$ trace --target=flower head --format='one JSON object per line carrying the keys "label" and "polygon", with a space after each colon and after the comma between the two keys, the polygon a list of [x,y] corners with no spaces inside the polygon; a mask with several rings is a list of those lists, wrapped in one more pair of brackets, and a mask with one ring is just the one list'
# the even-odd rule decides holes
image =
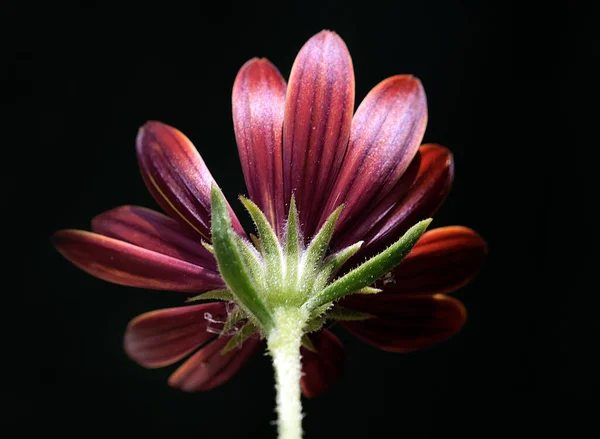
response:
{"label": "flower head", "polygon": [[[327,391],[341,370],[344,355],[340,341],[325,327],[335,320],[360,339],[389,352],[407,352],[431,346],[457,333],[467,319],[461,302],[446,295],[467,283],[478,272],[486,252],[486,244],[473,230],[459,226],[437,228],[422,234],[428,223],[418,222],[432,216],[448,194],[453,178],[453,157],[446,148],[434,144],[420,145],[428,119],[425,93],[419,80],[409,75],[392,76],[371,89],[354,114],[354,77],[351,57],[340,36],[325,30],[307,41],[295,60],[288,83],[267,59],[251,59],[241,68],[234,83],[232,100],[234,129],[249,197],[241,199],[258,228],[258,237],[247,235],[222,195],[198,151],[182,132],[159,122],[148,122],[138,131],[137,152],[142,176],[150,192],[169,216],[137,206],[124,206],[101,214],[92,220],[92,232],[64,229],[53,236],[56,247],[70,261],[94,276],[121,285],[201,294],[184,306],[149,312],[131,320],[125,335],[125,350],[132,359],[147,368],[164,367],[185,359],[170,377],[169,384],[186,391],[208,390],[225,382],[262,347],[265,332],[273,325],[273,310],[283,303],[306,310],[302,389],[308,397]],[[384,276],[370,279],[373,263],[380,268],[395,247],[404,260],[389,267]]]}

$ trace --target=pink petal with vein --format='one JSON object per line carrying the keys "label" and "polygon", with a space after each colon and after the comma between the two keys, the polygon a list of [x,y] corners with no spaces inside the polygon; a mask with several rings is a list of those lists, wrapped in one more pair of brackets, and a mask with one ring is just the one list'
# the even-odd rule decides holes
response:
{"label": "pink petal with vein", "polygon": [[162,254],[121,241],[94,233],[77,230],[63,230],[54,234],[53,243],[61,254],[72,263],[90,274],[104,280],[114,283],[129,286],[161,290],[170,290],[184,292],[200,292],[223,287],[224,284],[219,274],[205,268]]}
{"label": "pink petal with vein", "polygon": [[328,194],[340,169],[348,141],[354,104],[354,75],[351,57],[343,40],[335,32],[323,31],[313,37],[302,47],[292,67],[286,99],[285,116],[283,131],[283,151],[284,187],[287,207],[294,192],[305,238],[310,238],[315,231],[319,214],[323,208]]}
{"label": "pink petal with vein", "polygon": [[239,71],[234,84],[232,98],[233,120],[239,154],[250,198],[258,205],[281,236],[286,215],[283,196],[282,153],[282,130],[284,114],[286,87],[285,81],[275,66],[265,59],[254,58],[246,63]]}
{"label": "pink petal with vein", "polygon": [[365,209],[365,214],[357,218],[352,222],[340,233],[336,247],[341,248],[361,240],[365,242],[356,258],[363,258],[372,256],[397,240],[413,225],[421,220],[432,216],[447,197],[452,185],[454,170],[452,155],[448,149],[438,145],[428,144],[420,147],[418,152],[408,169],[393,188],[380,202]]}
{"label": "pink petal with vein", "polygon": [[378,202],[386,196],[404,173],[416,154],[425,130],[427,118],[427,109],[425,93],[419,80],[409,75],[398,75],[385,80],[371,90],[359,107],[353,119],[348,149],[338,176],[320,220],[321,224],[341,204],[346,205],[338,221],[338,227],[342,228],[346,222],[363,214],[364,208],[369,204]]}
{"label": "pink petal with vein", "polygon": [[191,232],[176,221],[160,213],[142,207],[132,206],[122,206],[103,213],[95,217],[92,221],[92,230],[97,233],[136,245],[145,249],[150,250],[203,267],[214,272],[218,272],[216,262],[213,255],[201,244],[201,240],[196,233]]}
{"label": "pink petal with vein", "polygon": [[222,325],[218,325],[206,319],[225,321],[227,314],[225,304],[221,302],[157,310],[140,315],[131,321],[127,328],[124,339],[124,348],[129,357],[144,367],[151,368],[163,367],[172,364],[186,356],[217,335],[214,333],[222,329]]}
{"label": "pink petal with vein", "polygon": [[[210,242],[210,196],[211,186],[214,180],[197,150],[188,138],[178,130],[174,128],[159,122],[147,122],[139,131],[137,138],[137,148],[138,160],[145,183],[159,205],[172,217],[186,227],[197,232],[205,241]],[[243,234],[243,230],[231,208],[230,210],[233,224],[238,233]]]}

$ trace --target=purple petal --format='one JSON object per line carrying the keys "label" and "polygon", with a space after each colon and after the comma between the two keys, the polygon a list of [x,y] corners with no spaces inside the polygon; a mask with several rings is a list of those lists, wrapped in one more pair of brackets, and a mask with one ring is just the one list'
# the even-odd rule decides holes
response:
{"label": "purple petal", "polygon": [[[184,226],[199,233],[204,240],[210,242],[210,196],[211,186],[214,180],[197,150],[188,138],[178,130],[174,128],[159,122],[147,122],[139,131],[137,138],[137,149],[138,159],[144,181],[157,202],[165,211]],[[230,212],[234,228],[243,235],[243,229],[230,207]]]}
{"label": "purple petal", "polygon": [[142,207],[132,206],[122,206],[103,213],[95,217],[92,222],[92,230],[96,233],[130,243],[140,247],[200,266],[217,273],[217,266],[214,257],[201,243],[197,234],[182,226],[176,221],[160,213]]}
{"label": "purple petal", "polygon": [[263,344],[261,340],[254,338],[247,339],[241,347],[234,349],[223,355],[220,353],[231,337],[219,337],[193,355],[170,376],[169,385],[187,392],[204,391],[217,387],[232,378],[244,364],[258,352]]}
{"label": "purple petal", "polygon": [[292,68],[287,92],[283,133],[283,157],[284,187],[287,207],[294,192],[305,238],[310,238],[317,225],[318,216],[322,210],[327,196],[339,171],[346,149],[349,136],[354,102],[354,76],[351,58],[346,46],[338,35],[329,31],[322,31],[310,39],[301,49]]}
{"label": "purple petal", "polygon": [[276,67],[267,60],[254,58],[246,63],[239,71],[234,84],[232,98],[233,118],[239,154],[250,198],[258,205],[281,236],[286,215],[283,196],[282,153],[282,131],[285,103],[286,83]]}
{"label": "purple petal", "polygon": [[161,290],[170,290],[184,292],[200,292],[223,287],[224,284],[219,274],[205,268],[121,241],[94,233],[77,230],[63,230],[54,234],[53,243],[63,256],[78,267],[98,278],[114,283],[122,285]]}
{"label": "purple petal", "polygon": [[213,324],[205,318],[209,315],[211,319],[225,321],[227,315],[225,303],[208,303],[199,305],[157,310],[140,315],[131,321],[127,328],[124,339],[124,348],[129,357],[144,367],[149,368],[164,367],[179,361],[215,336],[214,329],[219,330],[223,327],[210,329]]}
{"label": "purple petal", "polygon": [[419,80],[409,75],[400,75],[386,79],[378,85],[368,94],[359,107],[352,121],[352,127],[348,149],[338,176],[320,220],[321,225],[340,204],[346,205],[338,221],[338,227],[343,228],[345,223],[363,214],[363,210],[369,203],[377,203],[387,195],[407,169],[416,154],[426,126],[427,112],[425,93]]}

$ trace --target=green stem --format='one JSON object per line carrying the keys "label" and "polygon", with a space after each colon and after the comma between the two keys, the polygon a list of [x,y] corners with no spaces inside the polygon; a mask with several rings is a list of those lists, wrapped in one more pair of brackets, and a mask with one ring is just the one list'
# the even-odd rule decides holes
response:
{"label": "green stem", "polygon": [[273,361],[276,378],[278,429],[278,439],[302,439],[302,412],[300,383],[301,373],[301,364],[300,349],[304,326],[308,316],[304,309],[297,308],[279,308],[274,311],[274,328],[270,333],[267,339],[268,348]]}

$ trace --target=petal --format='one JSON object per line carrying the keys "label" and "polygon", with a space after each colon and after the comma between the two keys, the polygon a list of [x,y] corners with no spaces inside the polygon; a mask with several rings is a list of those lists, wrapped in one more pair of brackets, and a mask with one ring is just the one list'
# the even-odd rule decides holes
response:
{"label": "petal", "polygon": [[239,154],[250,198],[258,205],[281,236],[285,217],[283,193],[282,156],[282,131],[285,103],[286,85],[285,81],[275,66],[265,59],[254,58],[246,63],[239,71],[234,84],[232,98],[233,120]]}
{"label": "petal", "polygon": [[[462,327],[466,320],[466,311],[462,303],[453,298],[441,294],[432,296],[418,295],[395,295],[387,296],[383,299],[362,302],[360,307],[354,308],[375,315],[371,319],[341,323],[347,330],[360,339],[381,349],[393,352],[408,352],[429,347],[447,339],[459,331]],[[344,306],[349,306],[348,301]]]}
{"label": "petal", "polygon": [[355,295],[347,297],[343,302],[344,306],[348,306],[356,308],[368,307],[374,302],[381,300],[385,302],[389,296],[401,294],[422,294],[429,295],[453,292],[468,283],[480,270],[487,252],[487,244],[476,232],[468,228],[460,226],[451,226],[434,229],[427,232],[423,235],[406,258],[392,271],[390,276],[377,282],[373,285],[383,291],[375,295]]}
{"label": "petal", "polygon": [[391,191],[378,203],[365,209],[366,214],[349,223],[345,230],[341,233],[337,247],[342,248],[363,239],[364,243],[357,257],[363,258],[372,256],[385,248],[401,237],[411,226],[424,219],[432,216],[446,198],[451,188],[454,174],[454,166],[452,154],[449,150],[439,145],[430,144],[421,146],[410,166]]}
{"label": "petal", "polygon": [[201,266],[211,271],[218,272],[216,262],[213,256],[201,243],[196,233],[191,233],[176,221],[160,213],[142,207],[132,206],[122,206],[103,213],[95,217],[92,221],[92,230],[96,233],[130,243],[137,246]]}
{"label": "petal", "polygon": [[407,169],[416,154],[425,130],[427,118],[427,109],[425,93],[419,80],[409,75],[399,75],[384,80],[369,93],[358,108],[352,122],[352,128],[347,152],[340,172],[321,217],[320,224],[341,204],[345,205],[337,225],[340,229],[347,221],[361,214],[363,209],[370,203],[376,203],[383,199],[396,184]]}
{"label": "petal", "polygon": [[[188,138],[178,130],[174,128],[159,122],[147,122],[139,131],[137,138],[137,149],[138,159],[144,181],[157,202],[165,211],[184,226],[198,232],[204,240],[210,241],[210,194],[211,186],[214,180],[197,150]],[[243,233],[243,229],[230,207],[230,213],[234,227],[239,233]]]}
{"label": "petal", "polygon": [[324,328],[320,333],[311,334],[310,338],[318,352],[313,352],[304,348],[301,349],[302,357],[302,367],[303,375],[301,379],[301,385],[303,393],[306,397],[311,398],[325,393],[337,380],[342,373],[345,356],[341,341],[331,332]]}
{"label": "petal", "polygon": [[231,337],[219,337],[192,356],[169,377],[169,385],[187,392],[204,391],[212,389],[222,384],[231,378],[261,347],[263,343],[257,338],[248,338],[240,348],[234,349],[223,355],[220,353]]}
{"label": "petal", "polygon": [[222,329],[222,324],[215,328],[215,320],[224,322],[227,316],[226,305],[221,302],[153,311],[141,315],[131,321],[127,328],[124,339],[124,348],[129,357],[144,367],[149,368],[165,367],[183,358],[214,337],[216,332]]}
{"label": "petal", "polygon": [[283,133],[283,153],[284,187],[287,207],[294,192],[299,214],[300,224],[304,224],[304,236],[309,239],[315,231],[318,214],[322,211],[326,198],[339,171],[346,149],[349,136],[354,102],[354,73],[350,55],[344,42],[337,34],[329,31],[323,31],[313,37],[302,47],[292,67],[286,99],[284,128]]}
{"label": "petal", "polygon": [[482,266],[487,252],[487,244],[476,232],[469,228],[458,226],[451,226],[434,229],[425,233],[402,263],[392,271],[391,281],[383,285],[377,284],[377,288],[381,288],[385,291],[377,295],[374,299],[383,294],[414,293],[424,294],[449,293],[465,285],[478,273]]}
{"label": "petal", "polygon": [[219,274],[193,264],[121,241],[94,233],[77,230],[63,230],[54,234],[53,243],[63,256],[78,267],[98,278],[111,282],[122,285],[161,290],[171,290],[185,292],[199,292],[222,287],[224,284]]}

